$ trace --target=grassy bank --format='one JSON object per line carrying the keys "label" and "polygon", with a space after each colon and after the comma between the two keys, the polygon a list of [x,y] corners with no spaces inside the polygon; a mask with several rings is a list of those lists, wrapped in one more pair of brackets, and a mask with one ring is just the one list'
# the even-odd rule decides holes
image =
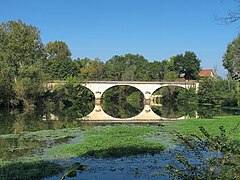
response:
{"label": "grassy bank", "polygon": [[[231,133],[232,135],[234,140],[240,140],[240,127],[239,127],[235,129],[235,127],[239,124],[240,126],[240,116],[219,116],[221,117],[217,117],[210,119],[190,119],[178,121],[174,123],[168,124],[165,125],[165,127],[168,131],[173,132],[178,132],[187,135],[195,134],[196,135],[201,135],[201,133],[199,129],[199,126],[203,126],[210,134],[215,136],[219,134],[219,128],[220,126],[224,126],[231,137]],[[231,130],[236,129],[233,131]]]}

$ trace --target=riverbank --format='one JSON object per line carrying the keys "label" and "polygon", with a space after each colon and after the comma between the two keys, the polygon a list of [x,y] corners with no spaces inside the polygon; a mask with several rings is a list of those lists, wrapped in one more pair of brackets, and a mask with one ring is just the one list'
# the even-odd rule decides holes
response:
{"label": "riverbank", "polygon": [[203,126],[211,135],[215,136],[220,133],[219,132],[219,127],[223,125],[229,135],[233,136],[232,138],[235,140],[240,140],[240,116],[218,116],[213,118],[199,119],[189,119],[178,121],[174,123],[168,124],[165,125],[165,128],[170,131],[177,132],[188,136],[192,134],[194,134],[200,136],[202,135],[200,130],[199,129],[200,126]]}
{"label": "riverbank", "polygon": [[[69,166],[68,159],[83,157],[82,158],[108,159],[128,158],[148,154],[152,156],[165,153],[169,145],[167,141],[171,141],[171,138],[174,138],[174,134],[178,132],[188,136],[191,134],[201,135],[199,128],[199,126],[204,126],[208,132],[214,136],[219,135],[219,126],[224,126],[227,132],[235,142],[240,142],[240,128],[235,127],[240,123],[240,116],[223,116],[212,119],[192,119],[177,121],[176,122],[163,125],[122,125],[92,126],[70,129],[53,130],[45,131],[40,131],[27,133],[23,133],[19,135],[4,135],[0,136],[0,140],[18,140],[20,147],[16,147],[6,146],[6,144],[1,143],[2,152],[4,152],[11,149],[15,151],[20,148],[25,150],[30,148],[22,146],[29,138],[38,144],[48,143],[50,145],[44,147],[43,152],[39,154],[29,155],[23,156],[19,159],[12,160],[7,161],[7,159],[0,161],[0,169],[1,179],[8,179],[15,176],[30,179],[34,177],[34,179],[40,179],[44,176],[51,176],[60,172],[61,172]],[[50,173],[42,173],[49,159],[53,164],[49,164]],[[34,151],[37,151],[38,146],[36,146]],[[231,130],[235,128],[235,131]],[[90,173],[88,170],[86,173]]]}

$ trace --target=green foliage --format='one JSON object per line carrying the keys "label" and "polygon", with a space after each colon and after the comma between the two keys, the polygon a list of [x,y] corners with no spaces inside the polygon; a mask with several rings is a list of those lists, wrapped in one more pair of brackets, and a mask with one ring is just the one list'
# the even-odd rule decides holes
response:
{"label": "green foliage", "polygon": [[53,41],[55,42],[50,42],[46,44],[45,49],[45,51],[47,55],[47,59],[44,64],[44,72],[48,73],[52,79],[65,79],[69,76],[79,76],[80,71],[79,66],[80,65],[76,62],[71,60],[71,52],[68,47],[66,43],[62,41]]}
{"label": "green foliage", "polygon": [[0,24],[0,35],[1,33],[0,40],[0,60],[7,64],[12,70],[13,72],[13,76],[17,76],[18,74],[18,69],[23,66],[31,65],[37,61],[41,60],[44,56],[43,49],[43,45],[41,41],[40,36],[39,30],[35,27],[30,25],[28,25],[19,20],[20,21],[9,21],[5,23]]}
{"label": "green foliage", "polygon": [[200,62],[201,62],[197,57],[194,52],[186,51],[184,55],[181,54],[176,56],[173,58],[174,64],[174,70],[180,74],[185,74],[185,78],[189,80],[195,80],[199,78],[198,75],[198,73],[201,67],[200,66]]}
{"label": "green foliage", "polygon": [[62,41],[55,41],[53,42],[48,42],[45,47],[45,50],[47,54],[47,58],[51,60],[53,59],[55,60],[62,61],[71,59],[71,54],[72,56],[71,52],[68,47],[66,43]]}
{"label": "green foliage", "polygon": [[142,104],[144,98],[142,93],[139,91],[135,91],[131,93],[129,94],[131,95],[127,96],[126,101],[130,104],[135,108],[139,108]]}
{"label": "green foliage", "polygon": [[[231,136],[228,136],[228,134],[223,126],[218,127],[220,131],[219,135],[213,136],[201,125],[199,128],[204,138],[202,138],[194,134],[190,137],[183,136],[179,133],[176,134],[178,139],[185,148],[185,153],[179,152],[175,152],[174,156],[180,164],[177,165],[173,164],[167,166],[166,169],[170,177],[173,177],[177,179],[240,179],[240,154],[239,141],[238,143],[232,140]],[[239,123],[232,131],[236,131],[239,127]],[[189,158],[189,154],[193,154],[193,157]],[[195,158],[194,162],[190,159]],[[189,153],[186,156],[186,150]]]}
{"label": "green foliage", "polygon": [[78,58],[74,61],[77,62],[80,68],[81,68],[85,67],[89,65],[91,61],[91,59],[90,59],[86,57],[82,59]]}
{"label": "green foliage", "polygon": [[161,62],[159,61],[149,62],[147,66],[148,81],[149,80],[153,80],[160,81],[164,79],[165,72],[167,71],[168,67],[168,62],[165,60]]}
{"label": "green foliage", "polygon": [[44,69],[45,72],[49,75],[51,79],[58,79],[56,80],[64,79],[64,81],[67,77],[71,76],[75,76],[75,77],[79,76],[80,71],[79,67],[77,63],[69,59],[63,60],[54,59],[50,59],[45,62]]}
{"label": "green foliage", "polygon": [[165,87],[161,88],[158,92],[159,93],[162,95],[161,99],[161,103],[165,105],[171,104],[174,105],[182,105],[197,104],[198,100],[198,96],[196,92],[195,88],[185,89],[179,87],[173,86]]}
{"label": "green foliage", "polygon": [[84,62],[84,59],[82,62],[85,66],[81,68],[80,73],[81,71],[81,77],[86,80],[102,80],[104,75],[104,68],[103,64],[100,60],[96,59],[92,61],[91,61],[87,63],[88,62]]}
{"label": "green foliage", "polygon": [[[0,104],[2,100],[3,105],[9,105],[13,106],[18,104],[19,102],[18,98],[20,97],[27,101],[29,100],[29,95],[27,99],[25,95],[27,93],[29,87],[26,87],[30,84],[33,84],[37,82],[40,75],[39,64],[44,58],[44,54],[43,45],[40,38],[40,34],[38,29],[34,26],[28,25],[19,20],[20,21],[9,21],[5,23],[0,24],[0,63],[1,67],[0,74],[0,88],[2,92],[0,98]],[[33,91],[28,93],[32,94],[30,96],[34,94]],[[35,99],[36,95],[34,95],[32,99]],[[23,76],[25,72],[27,77]],[[33,87],[39,87],[39,84]],[[18,92],[19,89],[22,92]],[[21,94],[19,97],[19,93]],[[32,78],[30,79],[26,78]]]}
{"label": "green foliage", "polygon": [[0,62],[0,67],[1,65],[0,72],[0,105],[4,105],[9,106],[11,101],[11,105],[15,105],[15,103],[13,101],[15,94],[12,86],[14,82],[13,83],[13,79],[9,78],[13,76],[12,73],[11,68],[5,64],[1,61]]}
{"label": "green foliage", "polygon": [[195,88],[190,88],[189,90],[185,89],[181,89],[178,91],[178,95],[177,98],[178,104],[186,104],[184,105],[191,104],[197,104],[198,100],[198,98]]}
{"label": "green foliage", "polygon": [[174,71],[166,71],[164,75],[164,80],[167,81],[174,81],[178,78],[178,74]]}
{"label": "green foliage", "polygon": [[41,67],[41,66],[36,63],[35,64],[27,66],[22,66],[24,67],[19,68],[19,74],[17,78],[16,77],[16,81],[13,85],[13,88],[15,92],[16,96],[16,98],[21,100],[24,101],[24,105],[27,106],[35,104],[38,98],[43,95],[44,91],[44,84],[46,81],[46,75],[42,72]]}
{"label": "green foliage", "polygon": [[226,53],[224,54],[222,62],[223,62],[223,66],[228,70],[229,74],[233,77],[236,73],[240,73],[240,35],[238,35],[238,37],[233,40],[230,44],[228,44]]}
{"label": "green foliage", "polygon": [[[113,117],[122,118],[129,118],[134,116],[140,113],[143,109],[143,102],[144,98],[142,93],[140,91],[133,87],[129,86],[115,86],[111,88],[107,90],[106,90],[102,96],[102,107],[104,111],[108,114]],[[136,98],[134,99],[130,100],[128,96],[132,96],[130,98]],[[135,102],[132,101],[136,100],[135,101]]]}
{"label": "green foliage", "polygon": [[92,92],[88,89],[86,87],[82,86],[83,80],[82,82],[81,78],[69,76],[66,80],[67,83],[65,85],[58,87],[59,88],[52,92],[45,93],[43,99],[45,106],[51,107],[52,108],[52,112],[57,111],[60,109],[66,111],[73,112],[72,116],[75,117],[79,117],[77,118],[83,117],[90,113],[93,110],[94,106],[94,96]]}
{"label": "green foliage", "polygon": [[108,60],[105,64],[106,78],[108,80],[118,80],[116,81],[123,80],[130,80],[128,81],[135,80],[146,80],[148,79],[147,72],[147,65],[148,61],[142,56],[137,54],[136,55],[132,54],[126,54],[123,56],[117,56],[117,55]]}
{"label": "green foliage", "polygon": [[162,96],[161,101],[162,99],[161,103],[164,105],[172,104],[176,104],[178,102],[176,102],[178,94],[178,87],[169,87],[171,86],[167,87],[169,86],[161,88]]}
{"label": "green foliage", "polygon": [[200,83],[198,95],[199,97],[199,102],[202,103],[206,103],[214,105],[229,105],[236,106],[237,104],[237,98],[236,93],[237,93],[234,85],[231,85],[231,83],[235,83],[227,80],[224,80],[220,78],[204,78]]}

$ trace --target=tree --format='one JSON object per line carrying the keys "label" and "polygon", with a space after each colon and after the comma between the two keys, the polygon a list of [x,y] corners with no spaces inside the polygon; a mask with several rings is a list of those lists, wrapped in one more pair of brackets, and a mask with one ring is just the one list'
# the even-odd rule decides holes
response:
{"label": "tree", "polygon": [[105,63],[106,77],[107,80],[118,80],[116,81],[122,80],[122,75],[125,71],[126,67],[126,59],[122,56],[114,55],[116,56],[114,56]]}
{"label": "tree", "polygon": [[103,68],[103,64],[100,60],[96,59],[92,61],[88,64],[88,65],[82,68],[81,68],[80,72],[81,70],[81,77],[85,80],[102,80],[103,78],[103,73],[104,69]]}
{"label": "tree", "polygon": [[81,68],[85,67],[89,65],[91,61],[92,60],[86,57],[82,59],[78,58],[74,61],[79,65],[80,69]]}
{"label": "tree", "polygon": [[230,24],[236,22],[240,20],[240,12],[239,14],[240,10],[240,0],[234,0],[235,3],[236,1],[237,6],[238,7],[234,10],[229,11],[228,15],[227,15],[224,17],[217,18],[217,20],[218,20],[225,23],[226,24]]}
{"label": "tree", "polygon": [[12,78],[10,77],[13,77],[11,68],[7,66],[1,60],[0,62],[0,95],[0,105],[4,105],[8,106],[10,105],[10,101],[12,101],[11,103],[12,105],[15,104],[13,101],[15,95],[13,90],[12,85],[14,83]]}
{"label": "tree", "polygon": [[233,40],[230,44],[228,44],[226,53],[224,54],[222,62],[223,62],[223,66],[227,69],[231,77],[232,75],[232,78],[235,74],[240,73],[240,33],[237,38]]}
{"label": "tree", "polygon": [[55,42],[50,42],[46,44],[45,49],[45,51],[47,55],[47,60],[45,63],[44,71],[51,76],[52,79],[65,79],[69,76],[78,76],[80,72],[80,68],[79,67],[78,62],[72,61],[71,58],[71,52],[68,47],[68,46],[65,42],[61,41],[53,41]]}
{"label": "tree", "polygon": [[108,60],[105,65],[106,79],[111,80],[118,80],[116,81],[123,80],[146,80],[148,79],[147,70],[147,66],[148,62],[143,56],[136,54],[126,54],[123,56],[117,56],[117,55]]}
{"label": "tree", "polygon": [[[22,69],[25,69],[36,64],[44,59],[44,52],[43,45],[40,38],[40,33],[38,29],[32,25],[28,25],[19,20],[20,21],[9,21],[5,23],[0,24],[0,67],[1,65],[0,74],[0,90],[1,88],[0,103],[7,105],[16,105],[20,102],[16,98],[16,94],[19,92],[13,87],[21,81],[20,76]],[[35,81],[35,76],[31,77],[31,81]]]}
{"label": "tree", "polygon": [[174,81],[178,78],[178,74],[174,71],[166,71],[164,75],[164,80],[167,81]]}
{"label": "tree", "polygon": [[0,24],[0,62],[6,64],[12,71],[12,75],[16,77],[18,74],[18,69],[21,67],[33,64],[37,61],[42,60],[44,57],[43,49],[43,45],[40,38],[40,31],[35,27],[31,25],[28,25],[24,23],[20,20],[16,21],[9,21],[5,23]]}
{"label": "tree", "polygon": [[237,99],[236,94],[235,85],[229,86],[229,84],[228,80],[224,80],[219,77],[217,78],[207,78],[202,81],[201,82],[199,88],[198,94],[199,100],[200,103],[216,105],[235,106],[237,105]]}
{"label": "tree", "polygon": [[163,62],[158,61],[150,62],[148,64],[147,73],[149,77],[148,81],[149,80],[162,80],[164,79],[164,75],[166,72],[168,68],[168,62],[165,60],[161,61]]}
{"label": "tree", "polygon": [[200,58],[199,60],[194,52],[186,51],[184,55],[182,54],[178,55],[174,57],[174,70],[180,74],[185,74],[185,79],[191,80],[195,80],[199,78],[198,73],[201,68],[200,65]]}
{"label": "tree", "polygon": [[46,81],[46,76],[41,69],[41,65],[39,64],[32,64],[34,65],[24,66],[19,69],[19,75],[16,80],[17,81],[13,84],[13,88],[16,95],[16,99],[23,101],[25,107],[27,108],[30,106],[35,104],[38,98],[39,97],[43,95],[44,91],[44,84]]}
{"label": "tree", "polygon": [[46,54],[47,52],[47,57],[48,59],[63,60],[67,60],[71,59],[71,54],[72,56],[71,52],[68,47],[66,43],[62,41],[53,41],[55,42],[50,42],[46,44],[45,48]]}
{"label": "tree", "polygon": [[79,76],[80,70],[79,66],[78,66],[77,62],[70,60],[72,59],[63,60],[65,61],[60,61],[56,59],[52,59],[51,61],[50,59],[48,63],[47,61],[47,67],[45,63],[45,72],[50,75],[52,79],[65,79],[69,76]]}

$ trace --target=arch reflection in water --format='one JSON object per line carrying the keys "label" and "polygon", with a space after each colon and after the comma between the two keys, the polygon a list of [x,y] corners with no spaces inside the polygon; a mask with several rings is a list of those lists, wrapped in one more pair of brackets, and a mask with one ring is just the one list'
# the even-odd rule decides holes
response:
{"label": "arch reflection in water", "polygon": [[185,119],[189,118],[189,116],[185,116],[173,118],[167,118],[161,117],[156,114],[152,111],[151,107],[149,104],[145,104],[144,107],[144,108],[141,113],[133,117],[127,118],[116,118],[109,115],[104,112],[101,106],[102,105],[96,105],[94,111],[87,116],[86,116],[81,120],[94,121],[116,121],[123,121],[127,120],[127,121],[131,120],[142,121],[159,121],[163,120],[165,121],[174,120],[178,120]]}

